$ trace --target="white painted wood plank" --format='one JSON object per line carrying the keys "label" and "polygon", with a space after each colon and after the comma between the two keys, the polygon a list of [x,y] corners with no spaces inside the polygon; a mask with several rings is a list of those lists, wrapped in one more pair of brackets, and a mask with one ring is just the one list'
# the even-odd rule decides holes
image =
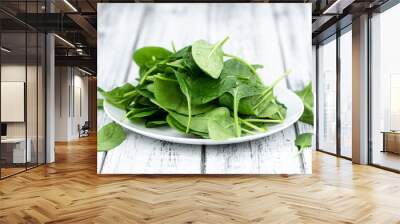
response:
{"label": "white painted wood plank", "polygon": [[197,146],[170,143],[156,140],[140,135],[129,133],[127,139],[116,149],[108,152],[102,172],[102,174],[200,174],[201,169],[200,165],[201,155],[201,149]]}
{"label": "white painted wood plank", "polygon": [[[311,32],[311,24],[307,21],[311,20],[311,10],[304,7],[304,4],[293,4],[291,9],[278,5],[274,10],[275,15],[292,15],[290,16],[283,16],[278,20],[276,22],[277,28],[277,32],[280,37],[281,44],[283,51],[283,55],[286,67],[294,72],[288,77],[289,86],[294,90],[302,90],[312,79],[313,70],[312,63],[311,35],[300,35],[305,33]],[[312,147],[303,151],[302,160],[304,166],[304,172],[309,175],[312,171]],[[298,134],[309,132],[314,133],[314,128],[310,125],[301,122],[297,122]]]}
{"label": "white painted wood plank", "polygon": [[297,150],[293,148],[293,140],[295,136],[294,128],[289,128],[284,131],[278,133],[271,136],[254,141],[238,144],[227,145],[214,147],[207,147],[206,165],[205,169],[207,174],[289,174],[297,174],[301,173]]}
{"label": "white painted wood plank", "polygon": [[103,152],[97,152],[97,174],[100,174],[101,170],[101,168],[103,164],[105,153]]}
{"label": "white painted wood plank", "polygon": [[[100,174],[186,174],[200,174],[200,161],[201,155],[198,154],[201,149],[191,147],[187,145],[173,144],[152,139],[139,135],[127,131],[127,138],[125,142],[114,149],[108,152],[106,158],[104,152],[97,152],[97,172],[100,173],[101,165],[104,164]],[[98,128],[112,121],[105,113],[103,110],[98,110]]]}
{"label": "white painted wood plank", "polygon": [[[252,63],[257,63],[265,65],[264,69],[259,70],[259,74],[266,83],[270,83],[284,73],[284,63],[281,56],[280,58],[279,37],[274,31],[275,27],[274,19],[281,19],[282,14],[275,18],[273,14],[276,4],[215,4],[210,7],[210,32],[218,38],[211,41],[215,41],[228,34],[231,38],[224,47],[224,50],[240,56]],[[265,174],[275,174],[279,173],[298,174],[303,172],[296,148],[294,144],[295,136],[294,128],[290,126],[287,130],[263,139],[242,144],[225,146],[210,146],[206,148],[206,173],[242,173]],[[280,86],[286,86],[286,82],[281,82]]]}
{"label": "white painted wood plank", "polygon": [[[133,47],[135,43],[135,37],[138,33],[141,21],[144,11],[144,5],[140,4],[119,4],[115,3],[111,4],[106,4],[100,3],[97,8],[98,27],[97,59],[98,77],[97,75],[98,86],[104,89],[109,90],[128,81],[126,78],[129,66],[132,60]],[[129,21],[124,23],[116,21]]]}
{"label": "white painted wood plank", "polygon": [[[208,39],[212,42],[216,42],[228,35],[230,38],[223,47],[225,52],[240,56],[248,62],[254,64],[262,64],[265,68],[257,70],[262,79],[267,83],[272,83],[278,77],[284,74],[284,69],[283,62],[279,56],[280,49],[278,44],[278,36],[273,32],[271,32],[274,27],[272,12],[273,4],[234,4],[230,3],[226,4],[210,4],[209,8],[210,34]],[[281,82],[281,86],[285,86],[285,82]]]}
{"label": "white painted wood plank", "polygon": [[[312,172],[312,152],[314,148],[315,150],[315,145],[314,145],[311,147],[306,149],[302,152],[303,158],[304,167],[306,175],[307,174],[311,174]],[[299,132],[299,134],[306,133],[315,133],[314,130],[313,126],[300,122],[298,122]],[[313,137],[315,138],[315,134]],[[314,144],[314,141],[313,142]]]}
{"label": "white painted wood plank", "polygon": [[[147,11],[145,20],[141,32],[140,37],[137,43],[137,49],[146,46],[161,46],[172,51],[172,42],[174,42],[177,50],[178,50],[190,44],[199,39],[207,39],[208,35],[207,12],[208,8],[208,4],[198,4],[194,7],[188,4],[174,4],[171,3],[167,4],[157,4],[147,5],[146,9]],[[138,66],[133,62],[131,62],[129,74],[129,81],[132,82],[138,77]]]}
{"label": "white painted wood plank", "polygon": [[[141,17],[143,13],[143,6],[139,6],[134,8],[131,6],[123,7],[119,4],[106,5],[102,4],[98,4],[98,15],[97,17],[99,26],[97,31],[98,35],[98,55],[97,59],[98,77],[97,75],[98,86],[106,90],[109,90],[117,86],[118,84],[126,82],[125,77],[128,66],[131,60],[131,50],[125,46],[133,46],[135,39],[133,38],[126,38],[138,32],[140,20],[135,20],[134,17]],[[98,110],[98,130],[105,124],[111,122],[111,121],[102,110]],[[106,153],[102,152],[97,152],[97,172],[100,173]],[[125,27],[124,24],[114,23],[118,19],[131,21],[130,26]],[[112,35],[117,31],[121,35]],[[119,10],[119,13],[115,13],[115,10]]]}
{"label": "white painted wood plank", "polygon": [[[169,143],[148,138],[128,131],[127,140],[116,149],[112,150],[107,154],[102,173],[135,174],[199,174],[201,171],[201,146],[186,145]],[[147,5],[143,8],[145,17],[137,42],[137,48],[150,45],[162,46],[171,49],[171,41],[173,41],[178,49],[190,43],[196,38],[203,37],[207,26],[203,22],[206,17],[206,5],[197,7],[189,12],[186,5],[181,5],[159,4],[153,5]],[[138,67],[131,61],[128,67],[129,71],[128,81],[133,82],[138,75]],[[126,24],[130,21],[113,19],[117,23]],[[135,38],[131,34],[128,38]],[[132,4],[135,5],[143,5],[141,4]]]}
{"label": "white painted wood plank", "polygon": [[[98,109],[97,112],[97,132],[99,131],[101,127],[110,122],[111,122],[111,119],[105,114],[104,110],[100,109]],[[100,173],[106,153],[104,152],[97,152],[97,173]]]}

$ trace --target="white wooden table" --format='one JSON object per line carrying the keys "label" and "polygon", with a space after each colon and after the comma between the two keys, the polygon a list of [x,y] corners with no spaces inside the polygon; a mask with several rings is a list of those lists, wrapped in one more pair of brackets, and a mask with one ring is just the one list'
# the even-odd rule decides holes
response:
{"label": "white wooden table", "polygon": [[[271,82],[290,68],[292,72],[286,81],[279,84],[295,90],[303,88],[309,81],[312,73],[311,62],[311,4],[181,4],[98,4],[98,86],[108,90],[127,82],[133,82],[138,75],[138,67],[132,62],[132,55],[135,49],[148,45],[162,46],[171,49],[172,40],[178,49],[202,38],[214,43],[228,35],[230,39],[224,46],[224,51],[241,56],[252,63],[263,64],[265,68],[259,71],[266,83]],[[98,153],[98,173],[105,174],[282,174],[294,174],[311,173],[311,149],[299,155],[294,144],[295,136],[303,132],[312,132],[312,126],[297,123],[291,127],[281,132],[265,138],[245,143],[219,146],[201,146],[177,144],[155,140],[127,131],[127,140],[112,151]],[[98,110],[98,128],[111,121],[102,110]]]}

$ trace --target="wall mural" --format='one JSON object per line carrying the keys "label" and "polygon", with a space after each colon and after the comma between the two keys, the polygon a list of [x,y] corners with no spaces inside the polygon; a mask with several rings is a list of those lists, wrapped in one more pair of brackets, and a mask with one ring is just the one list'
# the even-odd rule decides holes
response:
{"label": "wall mural", "polygon": [[314,118],[313,105],[314,98],[311,81],[311,4],[232,4],[106,4],[99,3],[98,11],[98,173],[103,174],[296,174],[311,173],[311,149]]}

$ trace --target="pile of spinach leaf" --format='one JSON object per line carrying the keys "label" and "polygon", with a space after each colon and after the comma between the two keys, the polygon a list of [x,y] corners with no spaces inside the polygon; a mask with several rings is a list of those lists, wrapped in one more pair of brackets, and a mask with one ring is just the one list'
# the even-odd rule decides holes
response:
{"label": "pile of spinach leaf", "polygon": [[138,49],[133,55],[133,60],[139,67],[139,76],[137,85],[127,83],[110,91],[105,91],[99,88],[99,92],[103,95],[105,101],[117,107],[126,111],[126,118],[133,122],[144,122],[147,128],[163,126],[169,126],[187,134],[218,140],[240,137],[245,134],[252,134],[256,131],[266,131],[268,126],[283,122],[286,116],[286,107],[278,101],[274,94],[274,87],[287,73],[270,86],[265,85],[257,73],[257,69],[262,68],[262,65],[253,65],[238,57],[224,52],[223,45],[227,42],[228,36],[222,40],[214,44],[201,40],[196,41],[192,44],[176,51],[174,45],[172,51],[161,47],[149,46]]}

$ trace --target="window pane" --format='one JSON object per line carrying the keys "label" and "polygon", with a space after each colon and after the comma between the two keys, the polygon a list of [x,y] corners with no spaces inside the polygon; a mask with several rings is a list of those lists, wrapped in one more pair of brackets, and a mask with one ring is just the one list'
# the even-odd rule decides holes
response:
{"label": "window pane", "polygon": [[318,81],[318,103],[319,107],[318,122],[319,149],[327,152],[336,153],[336,41],[334,40],[322,45],[318,49],[318,63],[319,67],[318,76],[319,74]]}
{"label": "window pane", "polygon": [[45,163],[45,114],[46,116],[45,107],[45,86],[46,88],[45,81],[45,59],[46,55],[45,50],[45,36],[43,33],[39,33],[38,38],[39,38],[38,43],[38,61],[39,59],[38,66],[38,164],[42,164]]}
{"label": "window pane", "polygon": [[352,156],[352,32],[350,31],[340,36],[340,70],[341,68],[340,77],[340,109],[341,131],[341,155],[351,158]]}
{"label": "window pane", "polygon": [[400,89],[400,65],[399,61],[400,43],[400,35],[398,23],[400,20],[400,5],[397,5],[392,8],[380,14],[376,14],[372,19],[372,42],[373,46],[372,53],[372,81],[371,79],[372,92],[371,107],[372,105],[371,119],[372,123],[371,127],[372,139],[372,163],[398,170],[400,170],[400,107],[399,103]]}
{"label": "window pane", "polygon": [[26,101],[27,105],[26,109],[27,113],[27,139],[30,145],[29,145],[31,153],[30,154],[30,159],[27,164],[28,168],[33,167],[37,165],[37,120],[37,71],[37,36],[37,32],[28,32],[27,35],[27,71],[27,78],[26,82],[27,88],[27,97]]}
{"label": "window pane", "polygon": [[2,133],[1,148],[1,172],[2,178],[25,170],[25,163],[30,161],[30,141],[26,141],[26,131],[25,106],[26,76],[26,32],[17,32],[13,33],[1,33],[1,43],[2,49],[8,50],[1,50],[1,104],[0,108],[1,112]]}

